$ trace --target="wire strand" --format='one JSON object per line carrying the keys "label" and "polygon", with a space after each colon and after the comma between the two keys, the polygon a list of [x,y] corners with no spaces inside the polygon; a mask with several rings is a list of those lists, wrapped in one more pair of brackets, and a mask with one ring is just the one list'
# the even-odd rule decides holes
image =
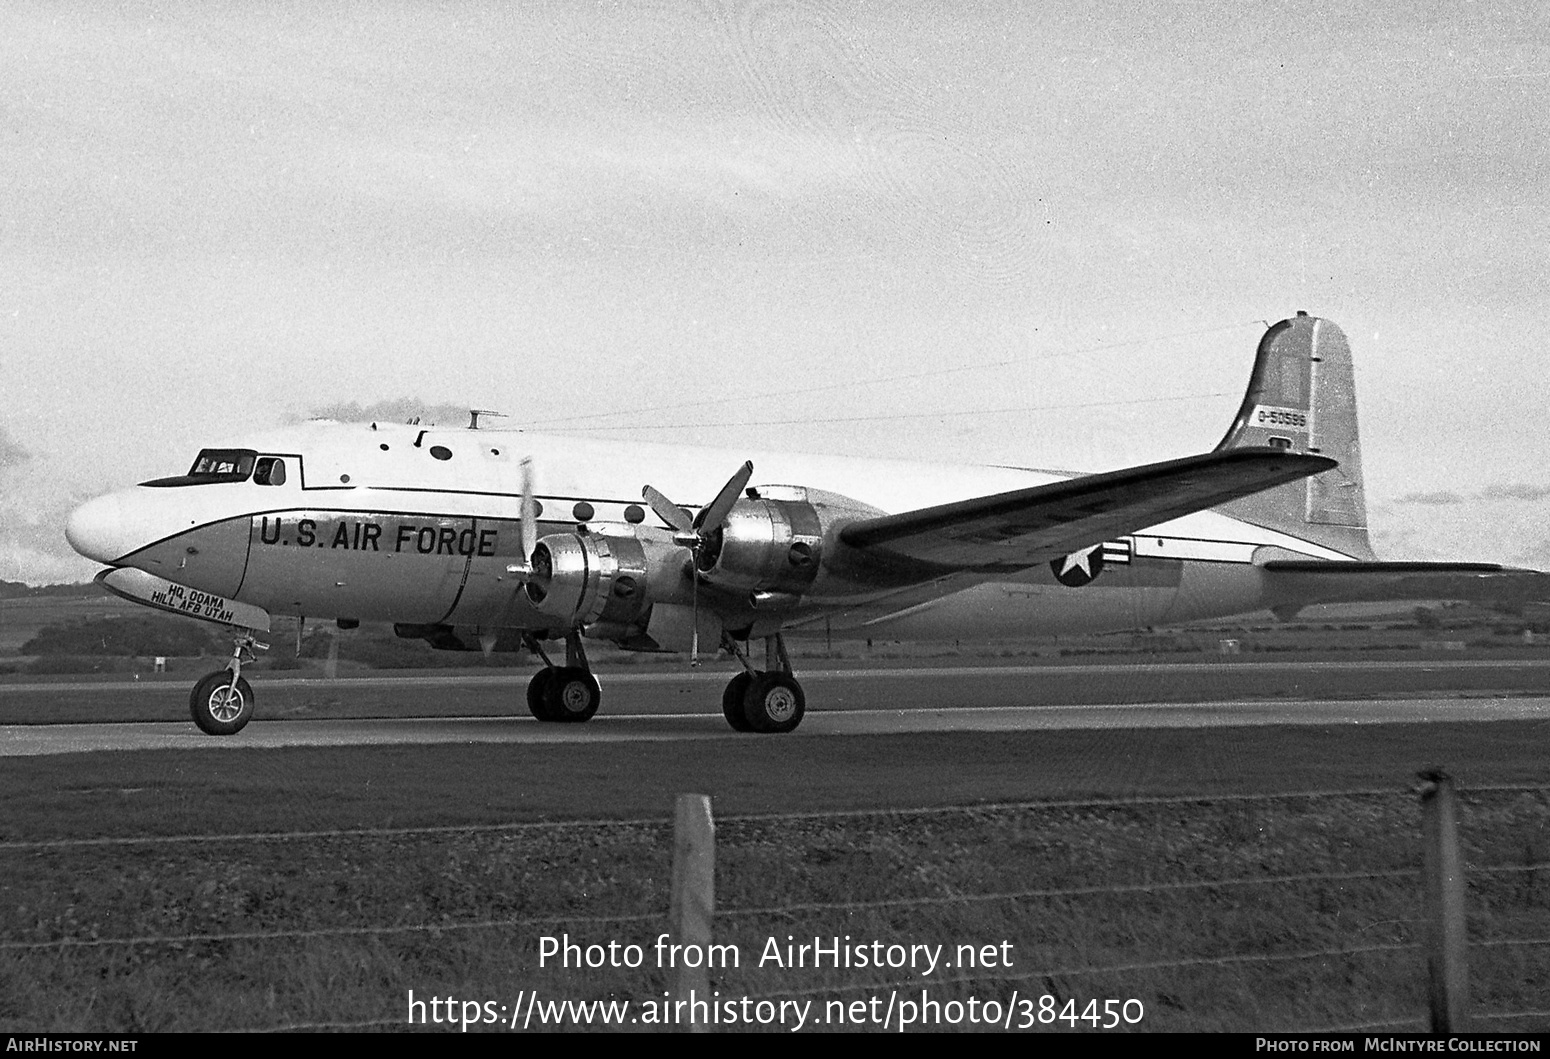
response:
{"label": "wire strand", "polygon": [[[933,984],[959,984],[978,981],[1018,982],[1041,978],[1079,977],[1102,974],[1175,969],[1199,966],[1239,966],[1252,963],[1272,963],[1321,958],[1416,950],[1420,943],[1386,943],[1352,948],[1305,950],[1290,953],[1238,954],[1216,957],[1200,957],[1161,961],[1144,961],[1120,964],[1050,969],[1007,975],[991,971],[980,974],[962,975],[932,979]],[[794,996],[918,986],[920,979],[876,983],[859,983],[824,986],[752,995],[750,999],[771,999]]]}
{"label": "wire strand", "polygon": [[632,408],[531,421],[523,425],[527,429],[623,415],[641,416],[661,411],[759,400],[840,390],[853,390],[859,387],[930,378],[1010,366],[1029,362],[1038,363],[1094,353],[1234,330],[1250,326],[1260,321],[1245,321],[1103,344],[1031,357],[1016,356],[919,372],[872,376],[838,382],[798,387],[785,390],[726,395],[713,398],[678,401],[640,408]]}
{"label": "wire strand", "polygon": [[249,931],[120,938],[70,938],[33,942],[0,942],[0,951],[29,951],[76,948],[129,947],[160,945],[296,939],[306,940],[336,937],[379,936],[403,933],[432,933],[535,926],[559,923],[607,923],[657,921],[666,918],[664,913],[642,913],[607,916],[568,916],[564,915],[432,924],[403,924],[380,926],[322,928],[307,930],[273,931]]}
{"label": "wire strand", "polygon": [[[368,838],[493,833],[529,830],[625,827],[671,827],[669,818],[635,818],[616,820],[578,819],[546,821],[525,821],[497,824],[441,825],[395,828],[345,828],[271,832],[103,837],[0,842],[0,853],[163,844],[280,841],[338,838]],[[974,814],[1080,808],[1119,808],[1211,802],[1271,802],[1305,798],[1396,797],[1406,793],[1400,789],[1342,789],[1263,794],[1208,794],[1168,795],[1130,798],[1005,802],[952,806],[930,806],[902,809],[817,810],[812,812],[727,815],[716,818],[718,825],[832,819],[891,818],[953,814]],[[1475,788],[1475,790],[1523,791],[1536,790],[1550,791],[1550,787]]]}
{"label": "wire strand", "polygon": [[1226,392],[1207,393],[1135,399],[960,410],[861,416],[814,415],[800,418],[678,423],[651,423],[641,422],[619,425],[577,426],[571,429],[582,433],[609,431],[715,428],[785,425],[807,425],[815,423],[850,423],[1018,414],[1038,411],[1106,407],[1119,407],[1220,398],[1233,395]]}
{"label": "wire strand", "polygon": [[796,912],[830,911],[901,907],[930,906],[946,904],[1136,893],[1150,893],[1306,882],[1372,880],[1419,876],[1419,869],[1395,869],[1382,871],[1235,878],[1231,879],[1143,883],[1088,887],[1042,888],[986,894],[966,894],[912,898],[887,899],[869,902],[818,902],[744,909],[717,909],[716,916],[781,915]]}

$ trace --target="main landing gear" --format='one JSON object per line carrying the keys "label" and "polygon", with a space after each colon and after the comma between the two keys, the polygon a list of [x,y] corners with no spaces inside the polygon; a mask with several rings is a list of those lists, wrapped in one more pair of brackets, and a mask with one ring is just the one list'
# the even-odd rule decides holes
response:
{"label": "main landing gear", "polygon": [[766,638],[766,670],[755,670],[745,650],[728,636],[724,641],[746,670],[733,677],[724,690],[722,704],[724,717],[735,731],[769,734],[781,734],[793,731],[800,723],[805,713],[805,693],[796,679],[781,634]]}
{"label": "main landing gear", "polygon": [[[766,637],[766,669],[754,669],[745,647],[728,636],[723,641],[745,669],[732,678],[722,694],[723,715],[734,731],[778,735],[796,730],[805,713],[805,693],[796,679],[781,635]],[[533,717],[544,722],[580,723],[589,720],[599,710],[601,687],[590,669],[578,630],[566,634],[566,665],[555,665],[535,636],[525,636],[527,647],[541,658],[545,665],[531,679],[527,689],[527,705]]]}
{"label": "main landing gear", "polygon": [[256,661],[255,650],[268,650],[268,645],[257,642],[250,630],[236,639],[232,657],[227,668],[207,675],[194,686],[190,698],[191,717],[201,730],[210,735],[231,735],[241,730],[252,717],[255,699],[251,686],[241,675],[242,663]]}
{"label": "main landing gear", "polygon": [[600,703],[601,691],[599,683],[590,670],[578,630],[573,630],[566,635],[566,666],[555,666],[536,639],[527,636],[529,648],[539,655],[546,665],[532,679],[527,690],[527,704],[532,715],[540,721],[551,722],[578,723],[587,721],[596,713]]}

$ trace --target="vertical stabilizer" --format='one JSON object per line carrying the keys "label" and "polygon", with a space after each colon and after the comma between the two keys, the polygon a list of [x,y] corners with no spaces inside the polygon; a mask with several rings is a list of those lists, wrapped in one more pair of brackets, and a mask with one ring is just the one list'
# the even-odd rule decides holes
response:
{"label": "vertical stabilizer", "polygon": [[1344,333],[1332,322],[1300,313],[1269,328],[1260,343],[1251,379],[1242,404],[1218,451],[1246,446],[1269,446],[1334,458],[1340,464],[1327,472],[1224,504],[1216,510],[1235,518],[1279,531],[1328,547],[1360,560],[1375,560],[1367,532],[1351,351]]}

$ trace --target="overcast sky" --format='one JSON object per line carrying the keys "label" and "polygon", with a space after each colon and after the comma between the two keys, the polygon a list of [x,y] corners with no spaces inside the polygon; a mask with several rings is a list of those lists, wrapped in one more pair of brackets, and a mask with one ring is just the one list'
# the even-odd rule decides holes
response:
{"label": "overcast sky", "polygon": [[200,446],[349,403],[497,408],[512,425],[650,439],[1101,470],[1210,449],[1236,409],[1262,325],[1301,309],[1336,320],[1353,340],[1373,535],[1384,557],[1480,559],[1550,568],[1550,373],[1541,337],[1550,299],[1550,14],[1541,3],[802,3],[657,4],[7,4],[0,18],[0,578],[38,582],[90,576],[62,539],[63,513],[80,497],[186,468]]}

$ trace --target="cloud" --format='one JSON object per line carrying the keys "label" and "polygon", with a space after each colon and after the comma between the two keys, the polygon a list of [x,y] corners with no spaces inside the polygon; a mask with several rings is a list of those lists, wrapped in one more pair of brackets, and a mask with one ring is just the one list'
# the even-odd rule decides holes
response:
{"label": "cloud", "polygon": [[89,581],[102,567],[50,542],[44,547],[38,547],[26,542],[0,538],[0,578],[36,585],[63,583],[77,583]]}
{"label": "cloud", "polygon": [[1535,543],[1526,546],[1512,556],[1512,562],[1534,569],[1550,570],[1550,536],[1544,536]]}
{"label": "cloud", "polygon": [[1449,491],[1417,492],[1389,501],[1377,500],[1369,507],[1374,547],[1383,559],[1492,562],[1543,570],[1550,566],[1550,487],[1520,481],[1489,483],[1463,493]]}
{"label": "cloud", "polygon": [[1535,485],[1527,483],[1500,483],[1487,486],[1476,495],[1481,500],[1515,500],[1532,501],[1550,498],[1550,485]]}
{"label": "cloud", "polygon": [[4,426],[0,424],[0,470],[4,470],[24,464],[32,459],[32,454],[15,442]]}
{"label": "cloud", "polygon": [[1404,504],[1420,504],[1432,506],[1463,504],[1466,498],[1452,491],[1438,491],[1436,492],[1414,493],[1399,497],[1393,502]]}
{"label": "cloud", "polygon": [[1462,494],[1449,490],[1411,493],[1398,497],[1392,502],[1398,504],[1415,504],[1431,506],[1447,506],[1473,502],[1510,501],[1538,501],[1550,498],[1550,485],[1540,485],[1523,482],[1493,483],[1471,494]]}
{"label": "cloud", "polygon": [[86,497],[79,486],[61,481],[48,464],[46,454],[40,457],[18,445],[4,426],[0,424],[0,578],[36,584],[57,581],[87,580],[98,566],[74,554],[64,538],[63,527],[69,511]]}
{"label": "cloud", "polygon": [[417,419],[426,425],[467,426],[471,406],[445,403],[436,404],[408,397],[376,401],[365,405],[355,402],[338,402],[317,407],[306,413],[289,417],[294,421],[310,418],[330,419],[345,422],[371,422],[404,423]]}

